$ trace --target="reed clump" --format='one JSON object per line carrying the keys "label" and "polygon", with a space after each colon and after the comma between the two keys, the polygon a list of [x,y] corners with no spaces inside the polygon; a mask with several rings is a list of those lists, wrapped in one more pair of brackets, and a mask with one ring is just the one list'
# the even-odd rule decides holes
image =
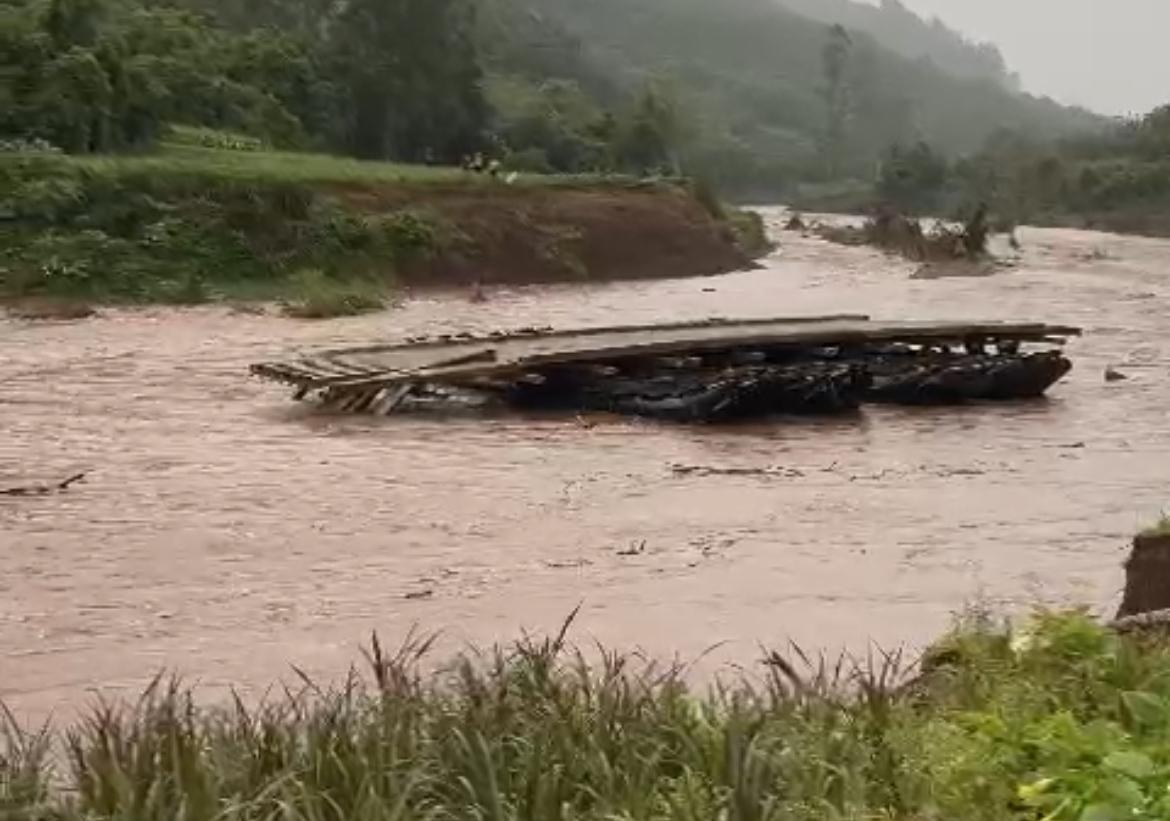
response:
{"label": "reed clump", "polygon": [[83,719],[56,731],[26,732],[8,712],[0,720],[0,817],[7,819],[189,821],[448,819],[769,819],[1005,819],[1166,818],[1170,759],[1170,648],[1153,640],[1119,636],[1080,613],[1043,613],[1014,632],[985,618],[968,620],[938,643],[917,667],[896,654],[873,654],[862,660],[812,658],[795,649],[766,655],[759,673],[696,690],[683,668],[603,650],[581,652],[567,645],[565,634],[469,654],[438,668],[427,661],[433,639],[413,635],[394,653],[372,640],[367,671],[328,689],[302,676],[300,686],[257,705],[200,706],[180,683],[159,678],[136,704],[97,703]]}

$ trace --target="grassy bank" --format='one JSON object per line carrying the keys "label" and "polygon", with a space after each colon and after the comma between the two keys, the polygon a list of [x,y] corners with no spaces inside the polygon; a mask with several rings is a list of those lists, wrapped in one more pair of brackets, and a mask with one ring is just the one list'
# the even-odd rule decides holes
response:
{"label": "grassy bank", "polygon": [[285,299],[300,305],[330,289],[364,297],[346,304],[373,306],[395,284],[443,286],[473,282],[534,282],[718,273],[745,264],[749,245],[756,251],[763,229],[738,219],[712,214],[684,183],[612,177],[551,177],[524,175],[506,181],[453,169],[363,162],[327,156],[172,145],[157,153],[139,156],[77,157],[49,154],[0,155],[0,300],[194,303],[217,299]]}
{"label": "grassy bank", "polygon": [[[169,141],[158,152],[120,155],[42,155],[39,159],[51,161],[54,165],[86,171],[91,174],[117,178],[140,176],[188,177],[205,180],[209,178],[255,184],[336,183],[490,186],[495,182],[489,175],[468,173],[458,168],[360,160],[341,156],[280,151],[261,146],[243,150]],[[645,184],[636,178],[617,175],[551,175],[525,174],[517,176],[512,184],[520,188],[623,187]]]}
{"label": "grassy bank", "polygon": [[428,645],[414,642],[395,654],[370,651],[372,675],[327,692],[307,681],[302,690],[259,708],[200,709],[181,688],[158,683],[141,703],[123,708],[104,705],[65,731],[28,735],[9,719],[0,746],[0,817],[7,819],[188,819],[305,819],[339,821],[370,819],[662,819],[763,821],[767,819],[1049,819],[1059,821],[1167,818],[1170,810],[1170,648],[1165,644],[1122,637],[1076,614],[1040,615],[1024,630],[1012,633],[982,618],[972,618],[928,653],[921,676],[908,681],[895,658],[877,656],[856,664],[771,654],[757,683],[733,683],[700,692],[689,689],[680,670],[608,653],[591,665],[558,640],[533,642],[466,658],[432,675],[419,672]]}

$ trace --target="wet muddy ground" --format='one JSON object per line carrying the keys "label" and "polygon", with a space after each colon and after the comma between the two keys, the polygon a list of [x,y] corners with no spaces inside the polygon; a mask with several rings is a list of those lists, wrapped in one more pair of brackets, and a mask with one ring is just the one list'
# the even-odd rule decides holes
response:
{"label": "wet muddy ground", "polygon": [[[576,639],[690,658],[717,644],[706,665],[751,664],[761,645],[787,641],[827,650],[920,643],[946,627],[953,613],[976,601],[1011,612],[1041,602],[1080,602],[1105,610],[1117,603],[1126,538],[1170,502],[1170,242],[1065,231],[1026,230],[1021,266],[988,278],[912,279],[913,266],[863,249],[842,248],[790,234],[762,269],[714,278],[498,291],[482,306],[461,296],[411,299],[393,312],[320,324],[232,313],[222,308],[109,312],[95,320],[54,324],[0,321],[0,487],[89,473],[64,494],[0,500],[0,698],[27,717],[70,711],[93,689],[131,693],[164,666],[208,687],[264,687],[298,665],[312,675],[334,678],[359,657],[355,648],[375,629],[391,644],[414,626],[445,631],[447,647],[515,638],[521,628],[550,631],[580,602]],[[859,311],[881,318],[1046,320],[1082,324],[1088,335],[1069,347],[1078,370],[1043,403],[959,409],[868,409],[859,416],[819,421],[787,420],[736,428],[681,427],[628,420],[551,418],[377,420],[315,416],[292,404],[284,391],[248,378],[247,364],[304,346],[358,343],[419,334],[530,325],[573,325]],[[1120,367],[1131,379],[1107,384],[1107,366]]]}

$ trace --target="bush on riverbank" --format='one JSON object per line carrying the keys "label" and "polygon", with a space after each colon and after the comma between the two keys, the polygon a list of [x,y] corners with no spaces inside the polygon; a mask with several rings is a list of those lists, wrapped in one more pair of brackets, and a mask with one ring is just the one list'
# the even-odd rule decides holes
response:
{"label": "bush on riverbank", "polygon": [[[307,156],[298,164],[288,156],[192,150],[159,157],[99,158],[28,156],[0,161],[1,188],[9,193],[0,204],[8,219],[0,225],[3,291],[6,296],[78,298],[114,302],[200,302],[212,295],[277,294],[296,284],[292,275],[302,268],[321,268],[341,280],[370,274],[391,275],[395,266],[433,249],[421,246],[439,236],[438,228],[424,224],[426,217],[404,208],[377,214],[362,214],[329,196],[318,185],[331,174],[342,181],[374,164]],[[256,163],[244,163],[238,157],[259,158]]]}
{"label": "bush on riverbank", "polygon": [[[979,262],[988,260],[988,240],[990,233],[986,211],[981,208],[961,226],[952,226],[938,220],[930,229],[923,229],[921,221],[888,208],[880,208],[859,227],[847,225],[817,225],[812,229],[817,236],[828,241],[849,246],[872,246],[913,261],[925,263],[943,263],[955,261]],[[798,219],[791,227],[796,229],[802,226]]]}
{"label": "bush on riverbank", "polygon": [[1147,536],[1170,537],[1170,514],[1163,514],[1159,520],[1142,532],[1142,536]]}
{"label": "bush on riverbank", "polygon": [[994,133],[977,153],[951,161],[927,144],[890,147],[873,180],[851,185],[806,186],[794,192],[788,202],[800,210],[858,214],[882,205],[913,214],[940,214],[952,217],[975,206],[985,205],[996,223],[1099,230],[1159,237],[1170,236],[1170,161],[1166,160],[1170,137],[1170,106],[1156,109],[1143,117],[1116,121],[1102,133],[1052,142],[1036,142],[1010,130]]}
{"label": "bush on riverbank", "polygon": [[726,209],[725,219],[735,239],[736,244],[746,253],[753,258],[761,257],[771,252],[775,247],[774,243],[769,239],[764,221],[761,215],[754,211],[739,209]]}
{"label": "bush on riverbank", "polygon": [[735,239],[757,240],[708,215],[683,185],[615,177],[545,177],[524,175],[510,182],[454,169],[406,166],[315,155],[174,145],[159,153],[117,157],[75,157],[44,153],[0,155],[0,299],[62,299],[74,301],[188,303],[213,299],[295,297],[296,271],[319,268],[334,282],[366,285],[374,278],[385,288],[395,281],[440,285],[482,281],[552,281],[718,273],[747,263]]}
{"label": "bush on riverbank", "polygon": [[[372,679],[325,692],[307,681],[300,692],[260,708],[200,709],[183,689],[159,681],[135,707],[100,706],[65,734],[21,734],[10,717],[0,738],[0,814],[7,819],[330,819],[702,819],[980,819],[1162,819],[1170,812],[1170,649],[1166,644],[1121,637],[1076,614],[1041,614],[1023,631],[1011,633],[982,618],[972,618],[928,653],[920,678],[904,682],[898,657],[875,656],[857,665],[771,655],[763,682],[719,685],[700,695],[688,689],[680,667],[658,667],[608,652],[592,667],[559,640],[522,642],[510,649],[473,656],[430,676],[419,671],[429,643],[412,641],[394,655],[371,649]],[[61,769],[51,772],[49,751],[62,742]]]}
{"label": "bush on riverbank", "polygon": [[378,311],[385,307],[386,296],[384,286],[376,281],[362,281],[340,282],[331,278],[319,270],[311,269],[300,272],[294,276],[293,293],[284,306],[284,313],[289,316],[305,319],[323,319],[345,316],[351,316]]}

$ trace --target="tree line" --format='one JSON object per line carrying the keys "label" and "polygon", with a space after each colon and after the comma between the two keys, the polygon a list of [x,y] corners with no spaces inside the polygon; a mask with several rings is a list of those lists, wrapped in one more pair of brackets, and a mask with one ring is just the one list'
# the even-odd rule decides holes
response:
{"label": "tree line", "polygon": [[989,80],[1007,89],[1018,90],[1021,81],[1009,69],[1002,54],[994,44],[971,41],[936,18],[928,20],[918,15],[899,0],[883,0],[875,5],[854,0],[778,0],[786,7],[804,16],[830,24],[839,24],[854,30],[868,33],[888,48],[912,60],[927,61],[938,69],[960,77]]}
{"label": "tree line", "polygon": [[924,158],[914,146],[928,143],[955,179],[954,158],[974,153],[986,138],[1004,127],[1035,143],[1100,127],[1100,118],[1007,91],[999,81],[954,78],[890,52],[866,33],[808,20],[773,2],[686,0],[277,0],[0,0],[0,140],[43,140],[72,153],[135,150],[150,146],[175,125],[199,126],[247,135],[267,145],[418,163],[453,163],[480,152],[519,170],[565,173],[604,171],[678,173],[704,178],[727,191],[773,194],[801,180],[872,180],[877,168],[894,188],[919,186],[896,178]]}
{"label": "tree line", "polygon": [[[502,22],[485,0],[252,0],[0,0],[0,138],[46,141],[68,152],[104,152],[150,147],[171,124],[202,126],[249,134],[277,147],[325,150],[356,156],[416,163],[453,163],[474,152],[512,155],[538,170],[559,171],[668,169],[672,163],[669,143],[676,113],[670,99],[650,85],[605,107],[574,82],[508,84],[504,75],[489,81],[484,63],[532,60],[501,40],[515,34],[516,15]],[[493,38],[484,34],[493,19],[498,27]]]}
{"label": "tree line", "polygon": [[893,146],[883,157],[875,187],[875,198],[909,213],[950,216],[984,203],[1003,223],[1023,223],[1087,225],[1117,230],[1147,231],[1162,234],[1170,231],[1170,106],[1164,106],[1142,117],[1120,121],[1100,133],[1052,141],[1035,140],[1017,132],[1003,130],[993,135],[978,152],[953,160],[924,142]]}

